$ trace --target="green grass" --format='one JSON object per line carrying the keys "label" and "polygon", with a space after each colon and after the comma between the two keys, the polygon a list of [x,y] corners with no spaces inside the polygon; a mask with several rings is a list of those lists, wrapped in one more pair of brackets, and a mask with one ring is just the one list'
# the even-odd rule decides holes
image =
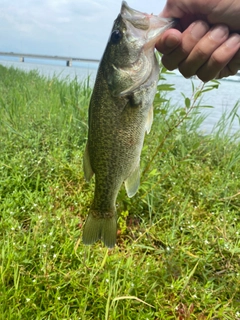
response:
{"label": "green grass", "polygon": [[[8,69],[0,66],[0,277],[0,319],[16,320],[21,319],[59,319],[63,320],[92,319],[202,319],[240,319],[240,131],[230,136],[231,119],[238,117],[238,108],[233,106],[232,114],[225,114],[211,134],[202,135],[199,128],[204,117],[198,112],[202,109],[195,100],[203,90],[194,89],[193,98],[183,97],[183,106],[171,106],[171,92],[156,96],[154,124],[150,135],[146,136],[142,157],[142,173],[140,190],[134,198],[128,200],[123,187],[119,193],[118,202],[119,225],[118,244],[113,250],[108,250],[99,242],[88,248],[81,243],[82,228],[93,194],[94,183],[88,184],[83,180],[82,159],[87,133],[87,111],[91,90],[87,81],[81,84],[74,80],[47,79],[34,72],[26,73],[12,68]],[[162,89],[169,90],[170,86],[163,81]]]}

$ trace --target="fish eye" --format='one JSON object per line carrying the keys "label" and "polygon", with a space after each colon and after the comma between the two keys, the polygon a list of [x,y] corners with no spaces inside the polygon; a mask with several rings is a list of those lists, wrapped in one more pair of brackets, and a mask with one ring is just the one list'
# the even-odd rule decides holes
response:
{"label": "fish eye", "polygon": [[123,34],[120,30],[114,30],[111,35],[111,42],[114,44],[118,44],[122,38]]}

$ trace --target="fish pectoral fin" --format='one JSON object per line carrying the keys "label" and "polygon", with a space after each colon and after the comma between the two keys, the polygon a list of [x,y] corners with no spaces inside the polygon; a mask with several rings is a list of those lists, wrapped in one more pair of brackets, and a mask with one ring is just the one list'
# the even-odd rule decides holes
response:
{"label": "fish pectoral fin", "polygon": [[84,176],[87,181],[90,181],[91,179],[94,174],[94,173],[91,166],[90,161],[88,146],[88,144],[87,142],[86,146],[83,159],[83,164]]}
{"label": "fish pectoral fin", "polygon": [[139,187],[140,183],[140,166],[139,163],[131,174],[125,181],[125,186],[128,197],[133,197],[136,193]]}
{"label": "fish pectoral fin", "polygon": [[151,107],[148,114],[146,123],[145,127],[147,134],[150,132],[153,121],[153,106],[151,106]]}

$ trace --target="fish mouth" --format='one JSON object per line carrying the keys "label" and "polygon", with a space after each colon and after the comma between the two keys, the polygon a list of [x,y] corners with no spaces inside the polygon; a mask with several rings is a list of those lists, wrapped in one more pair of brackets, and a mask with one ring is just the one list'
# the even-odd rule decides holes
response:
{"label": "fish mouth", "polygon": [[[128,32],[128,37],[129,41],[133,43],[133,47],[135,42],[137,42],[139,47],[141,42],[142,49],[141,49],[139,54],[132,63],[132,66],[137,65],[139,60],[141,61],[140,56],[139,58],[141,52],[144,51],[147,58],[145,58],[141,68],[141,79],[134,79],[132,85],[119,93],[118,92],[119,96],[123,96],[131,93],[137,89],[141,85],[151,83],[152,79],[155,78],[156,70],[154,66],[154,70],[150,71],[154,54],[155,45],[160,35],[166,30],[172,27],[175,23],[175,19],[167,19],[156,15],[144,13],[138,11],[129,7],[126,1],[123,0],[120,15],[121,19],[125,22]],[[126,74],[128,71],[127,67]],[[122,71],[125,71],[123,68]]]}
{"label": "fish mouth", "polygon": [[123,0],[121,10],[121,14],[122,18],[130,23],[131,23],[134,28],[142,30],[146,30],[146,37],[145,39],[146,43],[150,43],[150,45],[155,44],[156,41],[159,36],[166,30],[172,27],[176,24],[176,19],[170,18],[163,18],[159,16],[151,14],[143,13],[128,6],[127,2]]}
{"label": "fish mouth", "polygon": [[131,23],[135,28],[139,29],[146,30],[149,28],[149,24],[147,16],[148,16],[148,14],[140,12],[128,6],[127,2],[126,1],[122,1],[121,14],[122,18]]}

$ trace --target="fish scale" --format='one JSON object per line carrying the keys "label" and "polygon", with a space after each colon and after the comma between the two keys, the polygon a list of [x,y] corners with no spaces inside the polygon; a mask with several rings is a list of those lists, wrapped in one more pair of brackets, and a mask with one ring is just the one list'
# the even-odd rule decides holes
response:
{"label": "fish scale", "polygon": [[145,14],[131,8],[123,1],[120,13],[115,21],[104,53],[100,63],[89,107],[88,140],[85,151],[83,164],[85,177],[88,182],[95,174],[95,185],[94,196],[83,231],[83,243],[91,244],[101,239],[107,247],[112,247],[116,244],[117,226],[117,216],[115,204],[119,190],[124,182],[128,197],[132,197],[137,192],[140,181],[140,157],[145,133],[150,131],[153,113],[152,106],[157,86],[159,75],[159,66],[154,51],[156,40],[162,32],[173,25],[173,21],[169,19],[164,19],[157,16]]}

